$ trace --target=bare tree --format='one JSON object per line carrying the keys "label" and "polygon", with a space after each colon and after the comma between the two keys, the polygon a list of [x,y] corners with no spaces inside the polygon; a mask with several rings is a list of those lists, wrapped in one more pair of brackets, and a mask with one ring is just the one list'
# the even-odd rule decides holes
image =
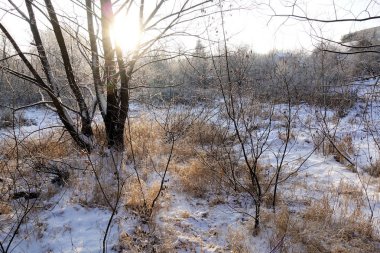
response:
{"label": "bare tree", "polygon": [[[121,1],[101,0],[99,5],[94,1],[88,0],[84,3],[70,1],[76,6],[86,13],[87,27],[81,26],[79,22],[71,18],[66,14],[56,10],[51,0],[37,1],[25,0],[25,6],[18,6],[9,0],[12,8],[3,10],[18,16],[29,25],[38,54],[32,56],[38,58],[40,62],[39,66],[33,65],[27,52],[23,51],[16,40],[9,32],[4,23],[0,23],[0,29],[16,51],[18,56],[27,67],[31,75],[20,73],[18,71],[1,66],[2,69],[36,85],[49,97],[50,101],[42,101],[53,106],[67,130],[78,145],[87,150],[91,150],[93,146],[93,135],[91,127],[94,105],[98,105],[104,122],[109,146],[119,149],[124,149],[124,130],[130,102],[130,86],[133,74],[137,71],[138,61],[153,49],[157,42],[175,35],[190,35],[183,30],[183,25],[196,19],[208,15],[207,10],[211,11],[216,4],[209,0],[189,1],[169,1],[161,0],[154,3],[147,3],[143,0],[137,1],[127,0]],[[65,71],[65,81],[76,104],[66,104],[59,93],[62,88],[62,84],[58,83],[48,57],[49,54],[41,38],[42,24],[36,16],[36,11],[48,21],[48,27],[53,30],[55,39],[59,47],[59,56]],[[136,48],[127,55],[118,43],[112,43],[112,26],[117,15],[128,15],[133,11],[138,13],[138,23],[140,34]],[[67,34],[77,40],[84,56],[88,58],[92,74],[92,82],[95,95],[90,102],[86,102],[82,85],[78,83],[77,70],[72,67],[73,62],[68,51],[68,45],[63,34]],[[80,130],[76,125],[72,117],[72,112],[80,117]],[[88,43],[82,41],[78,38],[89,39]],[[68,27],[63,24],[67,23],[73,24]],[[124,24],[128,26],[134,24]]]}

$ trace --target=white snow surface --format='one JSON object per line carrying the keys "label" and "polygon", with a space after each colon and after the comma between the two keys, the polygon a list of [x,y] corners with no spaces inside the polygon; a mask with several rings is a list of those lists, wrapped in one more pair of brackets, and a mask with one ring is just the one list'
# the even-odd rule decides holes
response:
{"label": "white snow surface", "polygon": [[[65,192],[63,197],[60,193],[51,201],[53,205],[51,209],[42,211],[38,213],[31,214],[27,222],[22,226],[15,243],[16,247],[13,252],[27,253],[34,252],[60,252],[64,253],[75,252],[101,252],[105,231],[109,219],[111,215],[110,211],[98,208],[89,208],[76,204],[70,202],[69,192]],[[116,242],[118,237],[116,228],[114,225],[110,232],[109,238],[107,241],[108,252]]]}
{"label": "white snow surface", "polygon": [[[169,180],[165,194],[170,195],[170,201],[162,200],[161,208],[155,219],[157,230],[171,230],[176,231],[176,238],[173,248],[174,252],[230,252],[227,240],[229,231],[243,229],[243,225],[251,219],[254,209],[249,197],[242,195],[238,197],[224,193],[225,198],[222,203],[210,206],[210,202],[217,196],[208,195],[203,199],[195,198],[174,190],[175,181]],[[366,188],[369,200],[364,211],[370,215],[370,206],[374,213],[373,219],[376,226],[374,231],[380,232],[380,194],[378,185],[363,182],[363,177],[368,176],[363,170],[370,162],[380,158],[374,140],[368,137],[368,126],[362,119],[364,104],[359,102],[349,113],[336,124],[329,125],[333,130],[336,126],[338,135],[351,134],[356,153],[350,158],[356,163],[359,174],[354,172],[335,160],[332,156],[324,156],[319,152],[314,152],[310,157],[286,183],[280,185],[279,189],[282,195],[287,196],[291,199],[288,204],[292,210],[299,211],[302,207],[301,202],[293,202],[294,199],[312,198],[318,200],[324,193],[319,190],[338,186],[342,181],[350,183],[360,189]],[[85,207],[70,201],[70,193],[63,190],[49,201],[50,209],[34,212],[22,227],[16,239],[16,246],[12,252],[101,252],[104,233],[111,214],[109,210]],[[316,133],[316,129],[305,127],[306,123],[315,128],[321,122],[317,116],[323,110],[305,105],[300,105],[293,108],[298,113],[292,131],[295,135],[295,139],[291,143],[285,162],[289,172],[297,168],[300,158],[307,156],[313,149],[312,135]],[[24,134],[53,125],[59,125],[59,120],[51,111],[38,109],[25,110],[25,116],[36,121],[37,125],[20,128],[20,134]],[[246,244],[258,252],[270,252],[271,248],[267,240],[270,235],[271,231],[265,231],[255,237],[248,237]],[[282,149],[281,144],[278,140],[278,131],[274,130],[269,139],[270,146],[264,155],[265,160],[275,166],[275,160],[273,154]],[[107,242],[108,252],[112,252],[112,248],[117,242],[120,230],[114,220]],[[115,220],[123,219],[123,227],[128,233],[132,233],[134,227],[139,226],[135,219],[121,216],[126,212],[120,212]],[[374,123],[380,123],[379,102],[375,102],[375,111],[366,113]],[[304,182],[305,187],[292,190],[292,184]],[[373,79],[363,84],[372,88],[376,83]],[[364,97],[366,93],[361,83],[356,84],[361,89],[360,94]],[[138,115],[138,111],[145,109],[135,106],[133,114]],[[327,115],[331,117],[334,113],[328,110]],[[192,245],[190,250],[183,245]],[[1,134],[6,134],[6,130],[1,130]]]}

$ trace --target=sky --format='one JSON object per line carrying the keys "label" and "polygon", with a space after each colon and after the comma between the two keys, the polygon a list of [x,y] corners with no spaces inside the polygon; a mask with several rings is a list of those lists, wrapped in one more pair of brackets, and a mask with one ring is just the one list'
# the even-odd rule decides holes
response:
{"label": "sky", "polygon": [[[236,34],[232,40],[236,44],[246,44],[258,52],[267,52],[274,49],[285,50],[312,50],[319,40],[316,36],[323,37],[339,41],[342,36],[348,33],[380,25],[378,19],[362,22],[345,22],[331,23],[309,22],[283,17],[274,17],[273,14],[292,14],[292,8],[283,6],[289,6],[294,1],[272,0],[271,5],[274,11],[266,5],[258,5],[249,10],[243,11],[239,11],[239,14],[231,17],[228,21],[232,24],[228,26],[228,31],[235,31]],[[362,0],[306,0],[298,1],[294,13],[301,16],[306,16],[319,19],[354,18],[367,18],[369,15],[373,16],[380,15],[380,4],[374,1]]]}
{"label": "sky", "polygon": [[[298,0],[295,8],[287,7],[292,5],[293,1],[283,0],[259,0],[255,1],[243,0],[230,0],[231,7],[242,6],[245,8],[225,13],[225,26],[229,42],[235,45],[244,45],[249,47],[254,51],[260,53],[266,53],[274,49],[283,50],[312,50],[314,45],[318,42],[313,36],[322,36],[331,39],[339,40],[344,34],[355,31],[379,25],[376,19],[371,21],[361,22],[344,22],[327,24],[325,23],[299,21],[291,18],[277,17],[273,17],[274,14],[290,14],[293,12],[298,15],[324,19],[345,18],[351,18],[355,17],[364,18],[370,16],[380,15],[380,4],[370,0]],[[0,17],[1,21],[20,42],[21,45],[29,45],[30,39],[30,33],[26,23],[0,9]],[[200,19],[185,28],[194,31],[205,30],[198,28],[206,26],[212,31],[220,29],[220,14],[216,14],[214,20],[208,17]],[[73,17],[77,16],[84,16],[79,9],[64,3],[68,0],[55,1],[53,0],[53,4],[62,9]],[[187,38],[177,40],[182,47],[191,48],[195,46],[196,38]],[[221,38],[221,33],[215,34],[211,32],[211,36],[216,39]],[[6,6],[9,5],[6,0],[0,0],[0,5]],[[230,4],[224,4],[223,9],[228,11]],[[17,4],[22,4],[23,0],[13,0]],[[123,28],[123,24],[118,24],[119,29]],[[118,34],[122,40],[123,36]],[[168,8],[171,1],[168,1]]]}

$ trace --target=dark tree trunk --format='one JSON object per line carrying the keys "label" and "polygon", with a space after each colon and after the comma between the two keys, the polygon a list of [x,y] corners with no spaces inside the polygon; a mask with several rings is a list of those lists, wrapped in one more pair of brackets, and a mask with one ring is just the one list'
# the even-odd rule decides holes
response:
{"label": "dark tree trunk", "polygon": [[92,121],[90,117],[88,108],[86,104],[83,96],[77,83],[76,82],[70,59],[59,22],[53,5],[52,6],[51,0],[45,0],[45,2],[53,29],[56,39],[60,49],[61,54],[65,69],[66,75],[70,88],[74,95],[80,111],[81,121],[82,126],[81,131],[85,136],[89,137],[93,136],[91,125]]}

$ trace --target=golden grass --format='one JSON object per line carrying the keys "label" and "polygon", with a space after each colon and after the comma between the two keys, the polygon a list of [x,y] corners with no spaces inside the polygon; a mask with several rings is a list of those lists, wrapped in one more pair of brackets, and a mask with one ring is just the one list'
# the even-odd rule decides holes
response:
{"label": "golden grass", "polygon": [[329,200],[325,195],[321,200],[316,201],[304,211],[303,215],[302,213],[304,219],[310,221],[317,221],[322,223],[331,221],[333,213],[333,209],[330,207]]}
{"label": "golden grass", "polygon": [[[286,244],[288,251],[292,250],[297,245],[301,248],[303,252],[309,252],[311,253],[318,252],[375,252],[379,238],[373,232],[373,225],[362,212],[361,206],[357,206],[352,212],[345,210],[340,210],[333,208],[329,197],[325,196],[320,200],[315,201],[298,216],[295,216],[287,227],[288,241]],[[285,231],[281,224],[276,231]],[[340,209],[348,208],[348,206],[341,206]]]}
{"label": "golden grass", "polygon": [[4,215],[11,214],[13,210],[13,208],[7,203],[0,202],[0,215]]}
{"label": "golden grass", "polygon": [[230,229],[229,227],[227,235],[227,240],[230,250],[230,252],[235,253],[249,253],[251,252],[246,242],[247,235],[250,233],[248,231],[244,231],[237,229]]}
{"label": "golden grass", "polygon": [[23,156],[38,157],[49,159],[63,158],[73,154],[75,151],[75,146],[68,135],[59,131],[55,131],[39,136],[38,138],[32,137],[25,140],[20,145],[21,149],[21,153]]}
{"label": "golden grass", "polygon": [[[156,156],[167,153],[169,146],[165,141],[165,132],[162,127],[155,121],[144,116],[137,119],[129,119],[129,128],[127,124],[124,135],[124,143],[128,158],[131,162],[134,157],[137,163],[145,160],[149,158],[149,156]],[[107,139],[105,131],[104,125],[97,125],[94,129],[94,136],[97,143],[102,147],[107,147]]]}
{"label": "golden grass", "polygon": [[226,141],[227,137],[227,132],[222,128],[221,127],[214,124],[198,120],[196,121],[195,121],[190,125],[189,129],[186,133],[186,140],[194,145],[198,145],[202,146],[207,145],[219,145]]}
{"label": "golden grass", "polygon": [[[157,180],[152,183],[148,185],[145,181],[141,181],[141,186],[137,180],[138,179],[134,178],[129,180],[128,184],[125,188],[123,193],[124,197],[124,202],[126,207],[139,212],[144,215],[153,211],[149,209],[152,207],[153,202],[157,195],[160,189],[161,181]],[[155,203],[155,208],[159,208],[160,206],[159,202]],[[146,206],[143,205],[146,204]]]}
{"label": "golden grass", "polygon": [[180,168],[177,167],[177,175],[179,179],[180,185],[181,190],[195,197],[202,197],[210,191],[215,185],[214,181],[213,172],[208,168],[200,161],[196,159],[194,159],[184,166]]}
{"label": "golden grass", "polygon": [[129,151],[131,142],[132,144],[134,155],[136,159],[143,159],[147,157],[148,153],[151,155],[154,154],[159,154],[166,153],[164,149],[164,145],[162,143],[164,137],[164,133],[161,128],[157,123],[150,121],[150,122],[146,119],[139,119],[141,120],[131,122],[131,135],[126,134],[126,143],[127,151],[130,158],[132,154]]}

